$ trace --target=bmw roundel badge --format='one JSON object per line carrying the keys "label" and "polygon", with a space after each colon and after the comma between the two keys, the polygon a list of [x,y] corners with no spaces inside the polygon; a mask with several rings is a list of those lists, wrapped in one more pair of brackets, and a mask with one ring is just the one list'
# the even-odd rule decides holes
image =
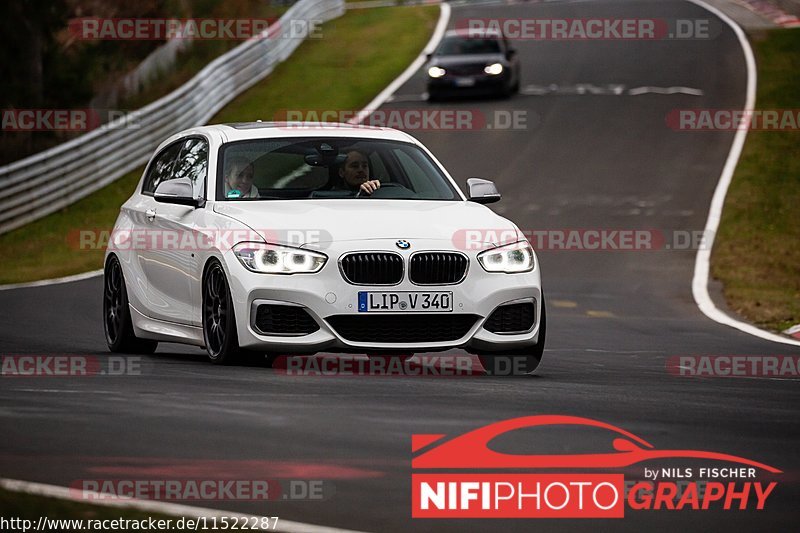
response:
{"label": "bmw roundel badge", "polygon": [[405,250],[410,248],[411,246],[410,242],[402,239],[395,242],[398,248]]}

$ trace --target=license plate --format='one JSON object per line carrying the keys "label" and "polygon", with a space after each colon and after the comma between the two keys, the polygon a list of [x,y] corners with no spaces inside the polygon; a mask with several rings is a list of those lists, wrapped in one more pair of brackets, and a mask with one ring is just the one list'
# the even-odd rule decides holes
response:
{"label": "license plate", "polygon": [[459,87],[470,87],[475,85],[475,80],[472,78],[456,78],[455,81],[455,85]]}
{"label": "license plate", "polygon": [[358,296],[358,312],[452,312],[452,292],[381,292],[359,291]]}

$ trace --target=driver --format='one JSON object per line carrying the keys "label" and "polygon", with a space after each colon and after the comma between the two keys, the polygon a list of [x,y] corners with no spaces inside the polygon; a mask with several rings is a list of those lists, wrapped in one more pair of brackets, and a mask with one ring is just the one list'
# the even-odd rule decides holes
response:
{"label": "driver", "polygon": [[339,169],[339,175],[343,182],[344,188],[354,191],[359,191],[366,194],[371,194],[375,191],[380,188],[381,184],[379,180],[370,180],[368,160],[366,155],[362,152],[358,150],[349,150],[346,159]]}

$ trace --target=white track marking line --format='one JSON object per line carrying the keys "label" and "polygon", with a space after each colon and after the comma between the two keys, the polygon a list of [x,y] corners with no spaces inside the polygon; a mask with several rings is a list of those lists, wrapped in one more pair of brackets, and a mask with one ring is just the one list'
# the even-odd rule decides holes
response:
{"label": "white track marking line", "polygon": [[[224,517],[244,519],[250,521],[263,518],[262,516],[239,513],[228,511],[155,501],[149,501],[133,499],[104,499],[104,495],[90,491],[80,491],[87,499],[76,498],[70,488],[3,478],[0,478],[0,487],[9,491],[60,499],[92,505],[127,508],[143,511],[190,518],[211,517]],[[278,518],[277,528],[257,529],[264,531],[282,531],[288,533],[362,533],[357,531],[323,526],[286,520]],[[280,516],[275,512],[271,512],[270,516]]]}
{"label": "white track marking line", "polygon": [[[762,339],[785,344],[800,346],[800,342],[760,329],[750,324],[734,319],[717,308],[710,297],[708,290],[711,251],[720,221],[725,198],[747,135],[747,129],[738,129],[735,134],[731,149],[714,193],[710,207],[704,233],[707,237],[707,245],[697,251],[692,288],[693,296],[700,310],[709,318],[721,324],[729,326]],[[757,72],[753,51],[742,29],[724,13],[700,0],[686,0],[713,13],[730,26],[736,35],[743,50],[748,72],[746,96],[744,112],[753,112],[755,104]]]}
{"label": "white track marking line", "polygon": [[58,278],[21,283],[2,285],[0,285],[0,291],[53,285],[79,281],[99,276],[103,274],[103,270],[99,269],[74,275]]}
{"label": "white track marking line", "polygon": [[628,90],[628,95],[638,95],[650,93],[666,95],[677,94],[686,94],[696,96],[701,96],[705,93],[702,90],[693,88],[676,86],[678,87],[665,87],[644,86],[642,87],[633,88]]}
{"label": "white track marking line", "polygon": [[378,108],[419,70],[427,60],[426,56],[429,51],[432,52],[439,43],[444,35],[451,13],[451,6],[445,2],[440,5],[440,16],[434,31],[429,41],[415,60],[394,80],[353,118],[349,122],[353,124],[359,124]]}

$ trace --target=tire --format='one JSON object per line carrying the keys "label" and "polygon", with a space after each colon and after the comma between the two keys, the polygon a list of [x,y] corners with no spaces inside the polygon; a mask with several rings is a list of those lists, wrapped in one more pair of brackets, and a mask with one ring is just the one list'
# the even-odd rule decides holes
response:
{"label": "tire", "polygon": [[111,255],[107,261],[104,273],[103,318],[105,338],[109,349],[112,353],[151,354],[157,349],[158,341],[137,338],[134,333],[124,277],[118,257]]}
{"label": "tire", "polygon": [[519,79],[514,84],[510,84],[502,89],[500,96],[503,99],[509,99],[513,96],[518,93],[519,89]]}
{"label": "tire", "polygon": [[487,375],[497,376],[528,375],[534,372],[540,365],[544,350],[546,337],[546,310],[544,296],[542,296],[542,307],[538,341],[536,345],[525,350],[487,353],[477,355]]}
{"label": "tire", "polygon": [[213,261],[209,266],[203,277],[202,294],[202,320],[203,332],[206,350],[210,362],[217,364],[232,364],[241,358],[242,352],[239,346],[235,315],[229,287],[223,268],[219,262]]}

